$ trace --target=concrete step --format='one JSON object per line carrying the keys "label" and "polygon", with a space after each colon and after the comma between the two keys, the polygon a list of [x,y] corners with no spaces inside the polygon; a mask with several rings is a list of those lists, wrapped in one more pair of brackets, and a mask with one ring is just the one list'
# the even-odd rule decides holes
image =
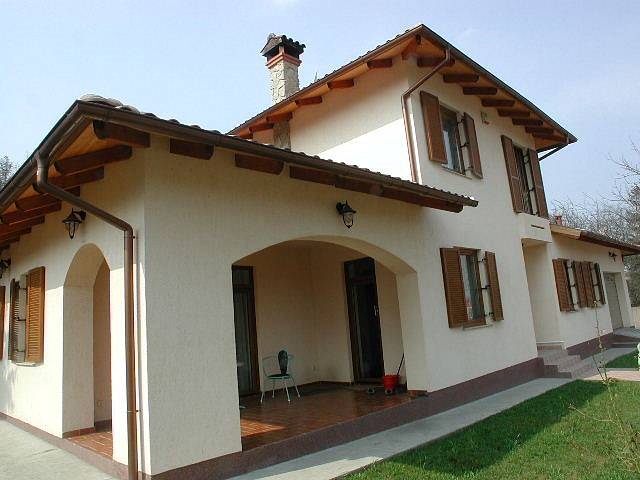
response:
{"label": "concrete step", "polygon": [[545,363],[546,364],[565,357],[568,355],[565,349],[559,348],[543,348],[545,349],[538,348],[538,357],[542,358]]}
{"label": "concrete step", "polygon": [[557,359],[549,363],[549,365],[556,365],[559,371],[566,371],[570,370],[580,364],[582,361],[581,357],[577,355],[566,355],[565,357]]}

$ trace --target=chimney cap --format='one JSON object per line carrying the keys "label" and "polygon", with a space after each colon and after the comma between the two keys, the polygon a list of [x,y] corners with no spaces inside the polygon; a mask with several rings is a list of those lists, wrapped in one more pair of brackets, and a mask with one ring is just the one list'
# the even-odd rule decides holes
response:
{"label": "chimney cap", "polygon": [[275,56],[280,52],[280,47],[289,55],[298,58],[303,52],[306,46],[284,35],[277,35],[270,33],[267,38],[267,41],[260,53],[269,60]]}

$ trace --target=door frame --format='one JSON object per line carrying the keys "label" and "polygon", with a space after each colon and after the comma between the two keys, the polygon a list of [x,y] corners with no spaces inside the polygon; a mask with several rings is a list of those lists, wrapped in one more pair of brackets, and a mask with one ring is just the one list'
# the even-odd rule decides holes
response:
{"label": "door frame", "polygon": [[[354,383],[380,383],[382,378],[366,378],[360,376],[361,368],[359,355],[358,332],[355,314],[352,303],[350,286],[358,284],[372,283],[375,287],[375,309],[377,312],[377,322],[379,333],[379,340],[380,362],[384,376],[384,354],[380,321],[379,306],[377,286],[377,279],[375,267],[375,260],[370,257],[365,257],[347,261],[343,264],[345,280],[345,292],[348,311],[351,351]],[[351,264],[365,259],[370,259],[373,263],[373,274],[370,276],[365,276],[350,278],[346,267]]]}
{"label": "door frame", "polygon": [[[254,270],[252,266],[238,266],[232,265],[232,274],[234,270],[244,270],[249,272],[249,284],[245,285],[237,285],[232,283],[232,293],[234,294],[238,291],[247,292],[249,296],[248,322],[250,359],[253,374],[251,379],[253,386],[252,390],[240,394],[240,396],[246,396],[258,394],[261,391],[258,352],[255,299],[254,276]],[[234,323],[235,321],[235,310],[234,312]]]}

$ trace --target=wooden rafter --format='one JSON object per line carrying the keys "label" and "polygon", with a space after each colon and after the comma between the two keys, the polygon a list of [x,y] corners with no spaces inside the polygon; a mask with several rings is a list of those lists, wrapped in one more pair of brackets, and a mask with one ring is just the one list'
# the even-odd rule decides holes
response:
{"label": "wooden rafter", "polygon": [[102,140],[111,139],[132,146],[145,148],[150,146],[150,137],[149,133],[141,131],[125,126],[117,124],[94,120],[93,123],[93,128],[95,136]]}
{"label": "wooden rafter", "polygon": [[388,68],[392,67],[393,63],[393,62],[392,58],[386,58],[384,59],[374,59],[367,62],[367,65],[369,69],[373,69]]}
{"label": "wooden rafter", "polygon": [[88,153],[77,156],[57,160],[54,164],[55,170],[62,174],[70,174],[99,167],[109,163],[129,159],[132,154],[132,147],[127,145],[120,145],[115,147],[109,148]]}
{"label": "wooden rafter", "polygon": [[214,146],[208,144],[193,142],[172,138],[170,140],[170,153],[201,159],[207,160],[212,157],[214,150]]}
{"label": "wooden rafter", "polygon": [[465,95],[496,95],[498,91],[497,87],[483,86],[466,86],[462,88]]}
{"label": "wooden rafter", "polygon": [[554,133],[555,129],[551,127],[528,126],[527,126],[525,128],[526,133],[535,134],[545,134],[550,135]]}
{"label": "wooden rafter", "polygon": [[515,104],[515,100],[507,99],[482,98],[482,105],[485,107],[513,107]]}
{"label": "wooden rafter", "polygon": [[401,58],[406,61],[410,56],[417,53],[418,46],[422,44],[422,38],[420,35],[416,35],[414,39],[409,43],[401,53]]}
{"label": "wooden rafter", "polygon": [[44,215],[39,217],[33,218],[17,223],[10,225],[0,225],[0,237],[5,237],[9,236],[13,237],[17,235],[23,230],[29,229],[34,226],[42,224],[45,220]]}
{"label": "wooden rafter", "polygon": [[[441,63],[446,58],[441,56],[425,56],[417,58],[417,66],[422,68],[427,67],[434,67]],[[445,66],[451,66],[455,64],[455,61],[452,57],[449,62]]]}
{"label": "wooden rafter", "polygon": [[284,162],[275,159],[239,154],[235,154],[235,163],[237,167],[259,171],[264,173],[275,174],[280,174],[282,171],[284,166]]}
{"label": "wooden rafter", "polygon": [[277,114],[267,116],[266,119],[267,123],[272,123],[272,124],[291,120],[293,117],[293,112],[287,112],[283,113]]}
{"label": "wooden rafter", "polygon": [[301,106],[318,104],[322,103],[322,97],[320,96],[315,96],[313,97],[308,97],[295,100],[296,105]]}
{"label": "wooden rafter", "polygon": [[476,74],[458,73],[452,73],[450,74],[444,74],[443,79],[445,83],[473,83],[478,82],[480,77]]}
{"label": "wooden rafter", "polygon": [[536,138],[543,140],[548,140],[555,141],[561,143],[562,143],[566,142],[566,138],[560,135],[539,134],[533,134],[533,137]]}
{"label": "wooden rafter", "polygon": [[345,80],[341,80],[329,81],[327,84],[328,88],[331,89],[336,89],[349,88],[354,86],[355,84],[354,79],[343,79]]}
{"label": "wooden rafter", "polygon": [[541,126],[543,125],[543,121],[538,119],[528,118],[512,118],[512,123],[517,126]]}
{"label": "wooden rafter", "polygon": [[458,212],[462,210],[462,206],[458,205],[438,199],[417,194],[392,187],[388,187],[376,182],[371,182],[338,175],[333,173],[315,169],[291,165],[289,169],[289,174],[291,178],[327,185],[335,186],[335,187],[388,198],[422,206],[435,208]]}
{"label": "wooden rafter", "polygon": [[499,108],[498,111],[499,116],[503,117],[522,118],[527,118],[531,114],[529,110],[517,109],[505,109]]}
{"label": "wooden rafter", "polygon": [[[15,205],[18,210],[27,211],[36,209],[54,204],[60,201],[56,198],[46,194],[37,194],[15,200]],[[76,196],[80,196],[80,186],[66,190]]]}
{"label": "wooden rafter", "polygon": [[101,180],[104,178],[104,166],[68,175],[63,175],[56,177],[49,178],[49,182],[61,188],[66,189],[82,185],[83,184]]}
{"label": "wooden rafter", "polygon": [[253,133],[269,130],[273,128],[273,123],[264,123],[255,125],[249,127],[250,132]]}
{"label": "wooden rafter", "polygon": [[16,231],[7,235],[4,235],[0,237],[0,244],[9,243],[15,239],[19,239],[21,235],[25,235],[31,233],[31,228],[24,228],[24,229]]}
{"label": "wooden rafter", "polygon": [[1,215],[2,224],[14,224],[28,220],[61,210],[61,201],[49,205],[28,211],[15,211]]}

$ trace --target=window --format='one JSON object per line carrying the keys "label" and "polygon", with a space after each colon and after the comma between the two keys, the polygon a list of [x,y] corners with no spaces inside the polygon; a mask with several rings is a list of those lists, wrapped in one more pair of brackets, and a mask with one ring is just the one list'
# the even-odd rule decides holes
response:
{"label": "window", "polygon": [[15,363],[39,363],[43,361],[44,331],[44,266],[29,271],[26,275],[22,275],[18,281],[12,279],[10,289],[10,318],[9,341],[9,358]]}
{"label": "window", "polygon": [[553,265],[560,310],[568,312],[575,311],[579,308],[587,307],[594,308],[599,304],[600,306],[606,303],[603,289],[599,264],[586,261],[573,261],[566,259],[553,259]]}
{"label": "window", "polygon": [[460,134],[459,134],[457,114],[451,110],[441,107],[440,111],[441,115],[442,129],[444,140],[447,163],[444,165],[448,168],[461,173],[465,173],[464,163],[461,148]]}
{"label": "window", "polygon": [[[475,249],[456,247],[452,248],[441,248],[441,257],[448,319],[450,328],[485,325],[487,316],[492,316],[494,321],[503,319],[502,305],[495,254],[491,252],[484,252],[484,259],[480,260],[480,252]],[[485,305],[491,305],[492,311],[485,312]],[[484,287],[482,280],[487,281]],[[485,298],[490,302],[485,304]],[[486,290],[487,296],[483,295]]]}
{"label": "window", "polygon": [[469,250],[461,250],[460,257],[462,268],[463,283],[464,289],[465,302],[467,313],[467,317],[471,323],[484,323],[484,315],[482,297],[482,287],[480,283],[480,275],[478,265],[477,251]]}
{"label": "window", "polygon": [[509,137],[502,135],[502,144],[507,170],[508,180],[514,212],[519,213],[523,212],[544,218],[548,218],[548,212],[540,165],[536,150],[523,148],[514,145]]}
{"label": "window", "polygon": [[[421,90],[420,94],[429,158],[431,162],[439,163],[449,169],[464,174],[468,170],[478,178],[483,178],[477,135],[474,119],[469,113],[460,114],[441,105],[437,96]],[[464,145],[461,141],[460,132],[462,123],[464,134]]]}
{"label": "window", "polygon": [[538,210],[535,195],[535,189],[533,179],[533,175],[529,158],[528,152],[517,146],[514,146],[514,152],[520,180],[524,211],[529,214],[536,215],[538,214]]}

